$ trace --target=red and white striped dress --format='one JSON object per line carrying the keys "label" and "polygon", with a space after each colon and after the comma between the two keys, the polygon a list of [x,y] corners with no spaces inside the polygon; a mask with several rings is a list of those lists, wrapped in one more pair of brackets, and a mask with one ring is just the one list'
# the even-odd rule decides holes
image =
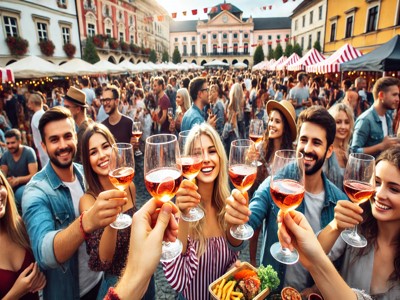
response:
{"label": "red and white striped dress", "polygon": [[239,253],[230,249],[224,237],[213,237],[207,240],[206,252],[198,259],[196,255],[196,250],[198,246],[198,240],[193,241],[189,237],[186,253],[179,256],[176,260],[167,263],[163,263],[164,272],[167,280],[173,289],[178,292],[181,292],[185,299],[190,300],[195,300],[210,299],[210,295],[207,287],[214,281],[227,272],[229,268],[238,258]]}

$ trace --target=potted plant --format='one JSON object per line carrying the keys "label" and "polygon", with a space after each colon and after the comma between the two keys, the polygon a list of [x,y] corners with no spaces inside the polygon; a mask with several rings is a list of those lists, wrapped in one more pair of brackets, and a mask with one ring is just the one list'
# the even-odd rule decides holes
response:
{"label": "potted plant", "polygon": [[145,48],[143,51],[143,52],[145,55],[149,55],[151,50],[150,48]]}
{"label": "potted plant", "polygon": [[119,46],[119,42],[115,39],[113,38],[109,38],[108,41],[110,49],[117,50]]}
{"label": "potted plant", "polygon": [[18,36],[16,37],[12,36],[8,36],[5,40],[11,54],[17,56],[21,56],[25,54],[26,54],[29,45],[28,41]]}
{"label": "potted plant", "polygon": [[132,53],[137,54],[139,53],[140,49],[138,46],[132,43],[130,45],[130,49]]}
{"label": "potted plant", "polygon": [[94,36],[93,37],[93,43],[94,43],[96,47],[101,48],[105,47],[104,46],[104,37],[102,35],[98,34]]}
{"label": "potted plant", "polygon": [[126,52],[127,50],[128,52],[130,47],[129,44],[123,41],[122,42],[121,40],[120,45],[121,50]]}
{"label": "potted plant", "polygon": [[73,58],[76,51],[76,47],[72,44],[70,43],[66,43],[65,45],[64,43],[63,49],[66,54],[68,58]]}
{"label": "potted plant", "polygon": [[54,53],[55,46],[53,42],[50,40],[43,40],[39,42],[39,46],[41,50],[42,53],[47,56],[52,56]]}

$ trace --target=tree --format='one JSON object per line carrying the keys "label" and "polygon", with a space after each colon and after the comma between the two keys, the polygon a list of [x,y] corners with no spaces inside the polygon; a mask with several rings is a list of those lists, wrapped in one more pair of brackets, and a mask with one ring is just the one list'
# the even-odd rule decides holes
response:
{"label": "tree", "polygon": [[277,61],[283,54],[283,50],[282,47],[280,43],[278,43],[275,50],[274,51],[274,57]]}
{"label": "tree", "polygon": [[169,62],[169,55],[167,51],[168,50],[164,50],[162,54],[162,62]]}
{"label": "tree", "polygon": [[267,59],[269,60],[274,59],[274,49],[271,48],[273,47],[270,47],[268,52]]}
{"label": "tree", "polygon": [[302,49],[300,45],[296,42],[293,48],[293,52],[296,53],[301,57],[302,57]]}
{"label": "tree", "polygon": [[314,48],[320,52],[321,52],[321,46],[318,40],[316,40],[313,46],[313,48]]}
{"label": "tree", "polygon": [[293,54],[293,46],[290,42],[288,43],[287,43],[284,54],[287,58],[288,57]]}
{"label": "tree", "polygon": [[176,64],[181,62],[181,56],[179,51],[177,47],[174,50],[172,57],[172,61],[175,65]]}
{"label": "tree", "polygon": [[83,55],[82,59],[92,64],[96,63],[96,62],[100,61],[100,57],[98,56],[96,48],[93,42],[93,40],[91,37],[86,39],[86,44]]}
{"label": "tree", "polygon": [[263,61],[264,61],[264,56],[265,58],[264,54],[263,49],[261,45],[258,45],[254,53],[253,60],[253,64],[255,65]]}
{"label": "tree", "polygon": [[158,62],[157,61],[157,54],[155,50],[153,49],[150,51],[149,60],[150,61],[154,63]]}

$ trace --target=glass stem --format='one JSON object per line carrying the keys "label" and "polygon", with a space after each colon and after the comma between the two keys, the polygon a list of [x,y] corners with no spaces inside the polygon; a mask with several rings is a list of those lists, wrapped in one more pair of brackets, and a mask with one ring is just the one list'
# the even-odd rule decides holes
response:
{"label": "glass stem", "polygon": [[359,237],[357,231],[357,224],[352,230],[351,235],[352,237],[358,239]]}

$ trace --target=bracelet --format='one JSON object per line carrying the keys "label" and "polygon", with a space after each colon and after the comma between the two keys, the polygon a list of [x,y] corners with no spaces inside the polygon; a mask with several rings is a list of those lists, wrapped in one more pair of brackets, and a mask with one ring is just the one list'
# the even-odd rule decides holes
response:
{"label": "bracelet", "polygon": [[83,216],[85,212],[86,211],[83,211],[80,216],[79,218],[80,230],[85,241],[86,240],[90,237],[90,234],[86,233],[83,227]]}
{"label": "bracelet", "polygon": [[113,287],[110,287],[108,290],[108,291],[104,299],[107,300],[120,300],[119,296],[118,295]]}

